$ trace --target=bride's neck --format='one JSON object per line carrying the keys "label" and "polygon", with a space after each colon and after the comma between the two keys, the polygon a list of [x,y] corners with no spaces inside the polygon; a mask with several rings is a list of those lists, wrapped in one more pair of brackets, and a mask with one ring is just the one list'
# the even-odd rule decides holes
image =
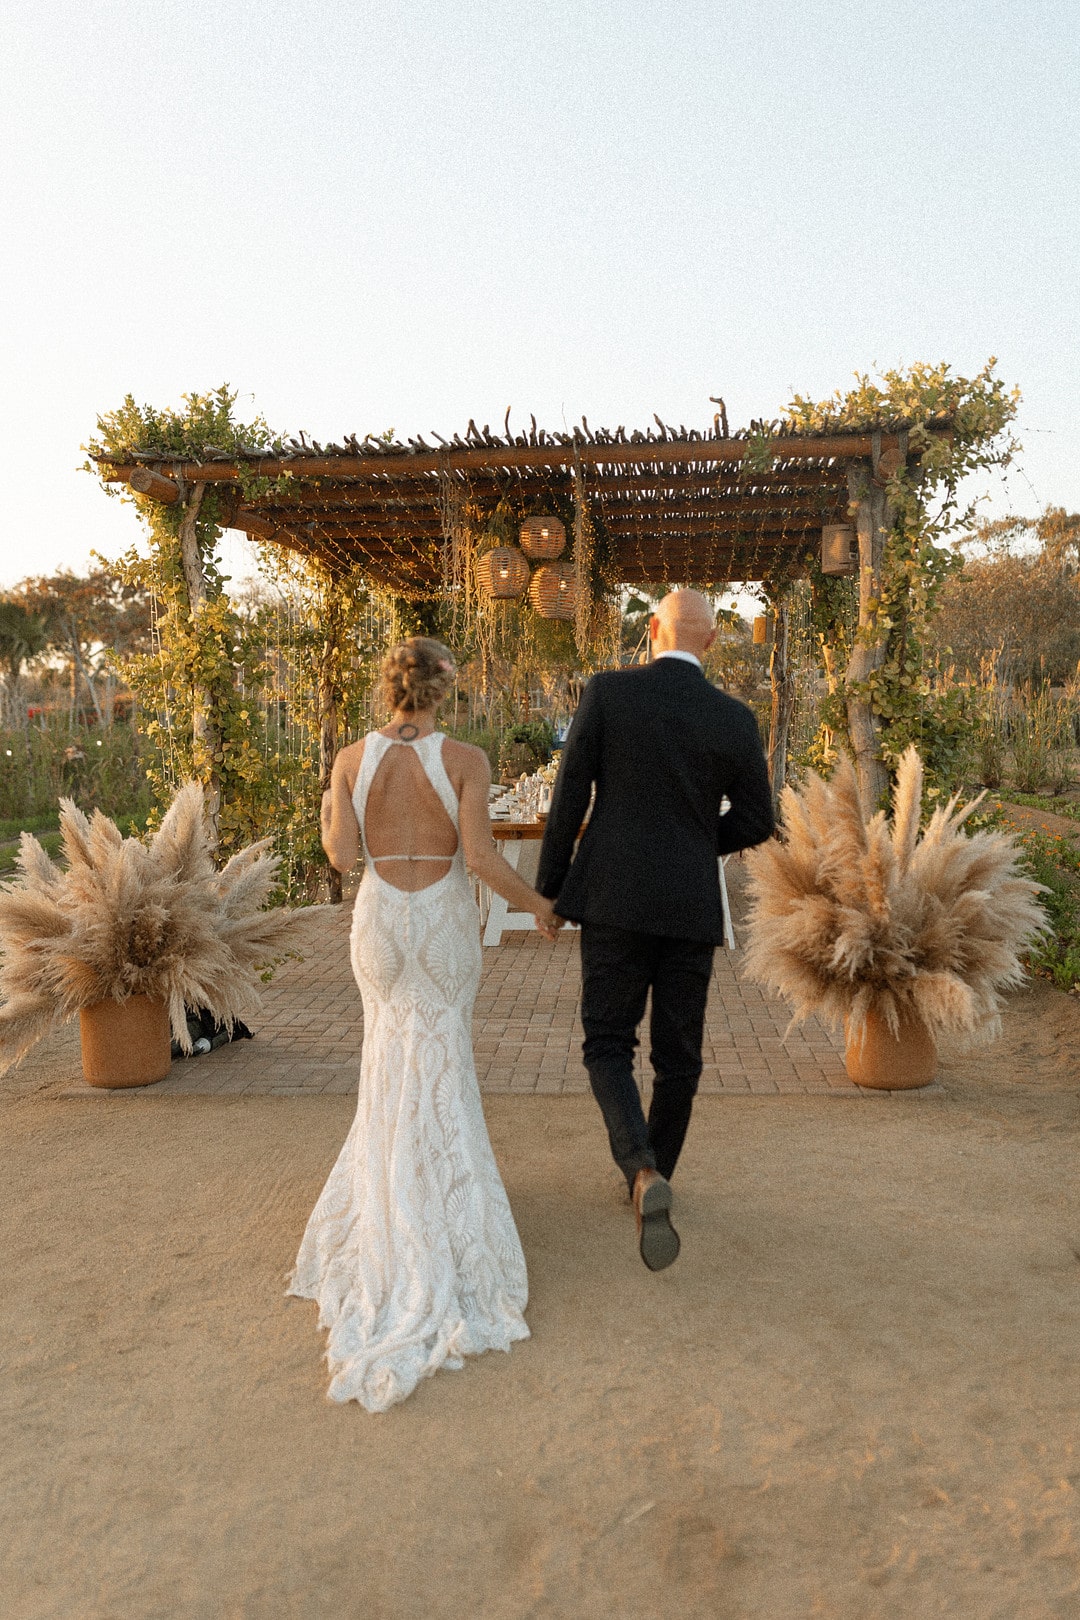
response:
{"label": "bride's neck", "polygon": [[395,740],[404,741],[414,741],[429,735],[435,730],[436,713],[434,709],[413,711],[399,710],[395,711],[387,725],[381,729],[383,734]]}

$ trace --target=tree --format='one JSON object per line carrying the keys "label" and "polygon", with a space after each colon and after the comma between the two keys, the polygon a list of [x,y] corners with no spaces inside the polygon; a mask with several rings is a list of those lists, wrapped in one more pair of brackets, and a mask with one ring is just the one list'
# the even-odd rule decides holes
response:
{"label": "tree", "polygon": [[48,644],[46,624],[43,616],[32,611],[25,602],[13,594],[0,598],[0,662],[11,682],[18,680],[26,663],[43,651]]}
{"label": "tree", "polygon": [[1036,520],[1009,517],[980,525],[958,548],[964,557],[962,571],[949,580],[941,594],[940,613],[932,629],[931,647],[941,661],[952,661],[960,672],[976,676],[990,664],[998,681],[1060,684],[1075,676],[1080,662],[1080,515],[1069,515],[1061,508],[1051,508]]}
{"label": "tree", "polygon": [[[992,360],[972,379],[952,375],[950,366],[918,364],[905,371],[885,371],[877,383],[858,375],[856,389],[818,404],[796,396],[784,416],[783,428],[792,432],[891,431],[903,435],[903,450],[892,466],[874,452],[869,464],[848,474],[851,506],[860,530],[859,620],[841,693],[831,693],[822,720],[836,735],[846,731],[866,805],[872,808],[884,803],[889,775],[911,742],[918,746],[936,790],[953,785],[964,756],[969,721],[954,693],[937,691],[926,667],[927,634],[946,582],[961,566],[946,542],[972,522],[972,508],[960,511],[960,486],[970,473],[1007,464],[1017,447],[1007,432],[1019,400],[1018,390],[1007,391]],[[812,554],[806,559],[815,595],[820,595],[821,573]],[[758,448],[767,456],[768,433]]]}
{"label": "tree", "polygon": [[[47,632],[44,620],[13,594],[0,597],[0,663],[5,671],[4,692],[9,720],[16,721],[18,684],[25,664],[43,651],[47,645]],[[19,712],[17,718],[19,724],[25,719],[25,712]]]}
{"label": "tree", "polygon": [[79,711],[81,689],[84,684],[99,724],[111,716],[111,687],[101,694],[97,683],[116,660],[147,648],[150,630],[150,601],[146,590],[127,583],[113,570],[104,564],[82,576],[65,569],[53,575],[28,578],[16,587],[12,597],[44,627],[44,645],[64,658],[69,670],[71,718]]}

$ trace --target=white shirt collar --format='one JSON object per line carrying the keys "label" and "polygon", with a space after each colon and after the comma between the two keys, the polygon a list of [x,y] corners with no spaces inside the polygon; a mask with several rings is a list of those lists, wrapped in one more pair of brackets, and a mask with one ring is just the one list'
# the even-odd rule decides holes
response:
{"label": "white shirt collar", "polygon": [[654,661],[664,658],[672,658],[689,662],[702,669],[701,661],[693,654],[685,650],[671,649],[659,653],[655,655]]}

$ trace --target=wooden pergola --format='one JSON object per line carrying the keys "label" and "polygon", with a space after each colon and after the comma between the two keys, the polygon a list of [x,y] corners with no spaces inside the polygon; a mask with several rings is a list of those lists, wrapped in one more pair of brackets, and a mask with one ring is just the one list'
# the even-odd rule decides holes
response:
{"label": "wooden pergola", "polygon": [[761,428],[730,435],[724,415],[716,416],[711,434],[659,425],[645,432],[590,430],[586,421],[569,433],[551,434],[533,425],[527,434],[497,436],[470,423],[468,434],[431,446],[421,438],[403,444],[371,438],[321,446],[302,437],[272,451],[251,450],[239,458],[209,453],[197,461],[171,459],[154,447],[136,453],[125,463],[101,461],[101,476],[169,504],[213,487],[219,495],[218,522],[334,565],[358,565],[377,583],[409,598],[431,597],[445,588],[449,511],[463,498],[481,512],[513,493],[522,510],[542,511],[560,494],[566,502],[586,499],[606,538],[609,576],[620,584],[645,586],[661,582],[702,585],[799,573],[808,546],[816,547],[824,524],[854,522],[871,550],[872,499],[908,454],[905,429],[812,436],[784,435]]}
{"label": "wooden pergola", "polygon": [[[784,784],[787,734],[795,696],[788,658],[784,583],[804,573],[826,525],[850,523],[857,533],[859,633],[842,677],[852,746],[867,804],[879,803],[886,785],[866,683],[885,655],[877,625],[885,541],[896,520],[886,492],[894,474],[916,464],[930,437],[952,435],[948,419],[921,425],[912,445],[905,422],[884,422],[872,430],[792,435],[773,422],[732,434],[720,401],[711,433],[662,424],[645,431],[591,430],[586,420],[570,432],[510,433],[508,412],[502,437],[470,422],[467,434],[430,445],[422,437],[402,443],[371,437],[322,446],[301,438],[232,455],[208,450],[198,459],[180,459],[150,445],[120,460],[98,457],[101,477],[164,503],[184,503],[180,537],[191,608],[198,610],[207,589],[194,530],[206,492],[215,491],[213,521],[321,561],[334,573],[356,566],[375,583],[409,599],[430,599],[462,586],[459,540],[465,511],[475,540],[499,507],[524,514],[569,510],[583,533],[602,535],[605,588],[658,584],[720,586],[732,581],[766,581],[774,598],[775,635],[770,667],[773,695],[769,750],[774,793]],[[337,721],[335,703],[324,704],[322,768],[328,780]]]}

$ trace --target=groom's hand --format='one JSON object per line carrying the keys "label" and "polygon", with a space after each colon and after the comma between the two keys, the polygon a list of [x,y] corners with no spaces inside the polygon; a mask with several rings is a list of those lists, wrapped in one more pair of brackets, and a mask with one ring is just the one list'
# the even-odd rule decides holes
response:
{"label": "groom's hand", "polygon": [[551,900],[544,900],[542,910],[538,910],[534,915],[534,919],[537,929],[550,941],[554,941],[559,930],[563,925],[564,919],[556,915]]}

